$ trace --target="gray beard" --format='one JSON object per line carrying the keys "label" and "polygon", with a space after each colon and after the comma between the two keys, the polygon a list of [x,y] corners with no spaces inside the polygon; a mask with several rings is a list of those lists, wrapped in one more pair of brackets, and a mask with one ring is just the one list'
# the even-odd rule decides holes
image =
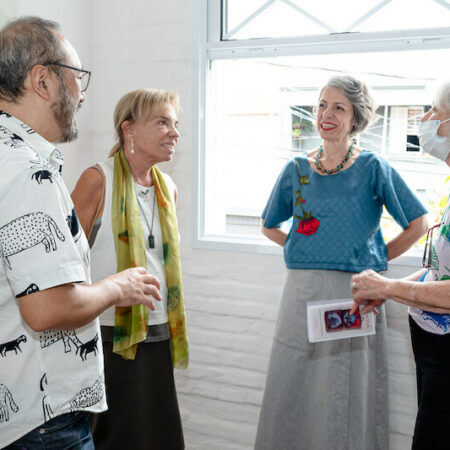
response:
{"label": "gray beard", "polygon": [[51,109],[55,119],[60,129],[61,133],[60,138],[55,142],[60,143],[65,143],[73,141],[78,137],[78,131],[75,116],[76,111],[80,108],[81,104],[76,102],[70,95],[66,86],[64,80],[60,80],[58,88],[58,99],[52,104]]}

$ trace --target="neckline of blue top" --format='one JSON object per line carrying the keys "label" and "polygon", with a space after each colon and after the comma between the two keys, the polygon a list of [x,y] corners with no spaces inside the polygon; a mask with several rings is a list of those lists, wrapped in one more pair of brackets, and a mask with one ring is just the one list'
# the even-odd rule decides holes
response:
{"label": "neckline of blue top", "polygon": [[354,161],[352,165],[348,167],[343,169],[336,173],[331,175],[323,174],[316,172],[311,165],[308,158],[307,154],[305,154],[305,158],[308,165],[312,173],[322,178],[333,178],[341,174],[344,174],[352,170],[355,166],[359,165],[359,161],[361,156],[368,153],[368,151],[364,149],[361,150],[361,151]]}

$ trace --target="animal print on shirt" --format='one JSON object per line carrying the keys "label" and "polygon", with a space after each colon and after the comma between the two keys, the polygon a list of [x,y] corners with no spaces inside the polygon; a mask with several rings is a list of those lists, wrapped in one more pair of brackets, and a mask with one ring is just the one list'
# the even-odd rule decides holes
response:
{"label": "animal print on shirt", "polygon": [[12,221],[0,228],[0,244],[2,247],[3,259],[7,267],[11,270],[11,265],[8,257],[26,250],[41,243],[44,244],[46,253],[57,250],[56,241],[54,234],[62,241],[65,241],[65,237],[58,227],[55,221],[48,215],[41,212],[33,212],[20,217]]}
{"label": "animal print on shirt", "polygon": [[46,170],[40,170],[32,174],[31,179],[35,179],[36,180],[38,184],[42,184],[42,180],[46,180],[46,179],[50,181],[50,183],[53,183],[52,179],[52,175],[50,171]]}
{"label": "animal print on shirt", "polygon": [[93,405],[97,403],[102,399],[104,394],[103,383],[103,377],[101,376],[96,380],[92,386],[87,387],[83,389],[74,396],[70,403],[71,408],[71,412],[86,408]]}
{"label": "animal print on shirt", "polygon": [[1,344],[0,345],[0,354],[3,358],[4,357],[6,356],[6,352],[11,351],[15,351],[16,356],[18,349],[21,353],[22,351],[20,348],[20,343],[26,343],[27,339],[25,335],[20,335],[17,339]]}
{"label": "animal print on shirt", "polygon": [[44,393],[44,395],[42,399],[42,403],[44,422],[46,422],[52,418],[54,414],[50,404],[45,393],[47,383],[47,376],[45,372],[44,374],[41,378],[40,383],[40,391]]}
{"label": "animal print on shirt", "polygon": [[50,162],[44,159],[40,155],[36,155],[37,159],[35,160],[31,160],[30,163],[32,164],[30,167],[34,172],[31,177],[31,179],[35,178],[38,182],[45,178],[49,177],[51,182],[56,177],[60,177],[61,175],[57,167],[56,167]]}
{"label": "animal print on shirt", "polygon": [[36,132],[28,125],[24,123],[19,123],[20,127],[29,135],[36,134]]}
{"label": "animal print on shirt", "polygon": [[75,242],[77,242],[80,238],[82,234],[81,231],[81,227],[75,209],[76,208],[72,208],[72,214],[67,216],[66,220],[72,236]]}
{"label": "animal print on shirt", "polygon": [[13,412],[18,413],[19,409],[18,405],[16,404],[10,391],[4,384],[0,384],[0,422],[5,422],[9,421],[9,407]]}
{"label": "animal print on shirt", "polygon": [[38,286],[34,283],[31,283],[25,290],[16,295],[16,298],[19,298],[28,295],[32,293],[37,292],[40,290]]}
{"label": "animal print on shirt", "polygon": [[80,355],[81,359],[85,361],[88,353],[94,353],[94,356],[96,356],[98,351],[97,345],[98,337],[98,332],[93,339],[84,343],[76,350],[76,354],[78,354],[78,350],[80,350]]}
{"label": "animal print on shirt", "polygon": [[71,351],[71,347],[70,342],[74,344],[77,349],[82,345],[82,343],[76,334],[74,330],[45,330],[39,336],[40,340],[40,344],[41,348],[47,347],[61,340],[63,341],[64,347],[64,352],[67,353]]}
{"label": "animal print on shirt", "polygon": [[3,126],[0,126],[0,141],[4,141],[3,143],[11,148],[17,149],[25,145],[26,145],[21,137],[12,132]]}

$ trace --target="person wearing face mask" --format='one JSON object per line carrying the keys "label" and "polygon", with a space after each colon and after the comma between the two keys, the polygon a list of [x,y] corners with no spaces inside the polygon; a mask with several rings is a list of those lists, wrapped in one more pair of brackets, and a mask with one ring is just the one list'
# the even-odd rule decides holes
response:
{"label": "person wearing face mask", "polygon": [[[423,449],[448,449],[450,440],[450,380],[450,202],[449,200],[440,222],[429,230],[425,247],[422,269],[403,279],[388,279],[368,269],[352,278],[351,287],[355,303],[353,309],[362,304],[368,312],[388,299],[409,305],[409,321],[412,345],[416,365],[418,400],[418,411],[415,425],[412,448],[416,450]],[[419,139],[423,152],[431,155],[450,165],[450,82],[446,82],[439,88],[434,107],[423,117],[419,127]]]}
{"label": "person wearing face mask", "polygon": [[[424,115],[419,126],[418,134],[423,152],[428,154],[448,163],[447,160],[450,150],[449,142],[449,138],[445,133],[446,128],[450,130],[450,124],[446,126],[443,125],[450,121],[450,117],[445,120],[445,116],[449,114],[444,105],[440,106],[436,105]],[[443,98],[439,101],[444,102],[446,98]]]}

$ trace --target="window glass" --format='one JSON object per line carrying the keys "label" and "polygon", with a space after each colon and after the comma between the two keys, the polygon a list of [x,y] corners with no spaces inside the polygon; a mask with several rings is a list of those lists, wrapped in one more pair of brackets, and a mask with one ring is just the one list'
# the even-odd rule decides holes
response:
{"label": "window glass", "polygon": [[364,32],[445,27],[450,23],[450,3],[445,0],[348,0],[339,2],[334,0],[322,0],[314,2],[302,0],[225,0],[224,4],[223,25],[223,39],[241,39],[316,35],[333,33],[352,32]]}
{"label": "window glass", "polygon": [[[207,135],[205,150],[204,228],[206,235],[221,235],[262,237],[259,230],[259,217],[279,173],[288,160],[301,153],[318,147],[320,140],[316,130],[314,112],[320,89],[332,75],[347,73],[363,79],[371,87],[378,106],[377,119],[358,139],[358,146],[382,154],[398,170],[419,197],[432,212],[432,218],[438,220],[441,206],[438,201],[449,191],[445,183],[449,167],[433,158],[421,155],[418,146],[417,131],[420,118],[431,106],[436,85],[448,76],[448,70],[444,62],[450,59],[450,50],[434,50],[349,54],[314,55],[257,59],[216,60],[211,63],[211,91],[215,95],[208,100],[206,121]],[[388,218],[383,228],[387,237],[398,231]]]}

